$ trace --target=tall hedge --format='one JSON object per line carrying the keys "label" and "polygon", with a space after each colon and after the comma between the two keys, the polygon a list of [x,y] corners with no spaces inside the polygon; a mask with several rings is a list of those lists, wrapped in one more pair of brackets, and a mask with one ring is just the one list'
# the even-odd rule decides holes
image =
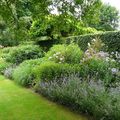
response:
{"label": "tall hedge", "polygon": [[78,36],[74,36],[66,38],[65,37],[65,41],[64,42],[68,44],[72,42],[74,42],[78,44],[81,48],[82,50],[86,50],[86,49],[88,45],[88,43],[90,43],[92,39],[98,38],[102,40],[105,45],[109,47],[107,49],[109,52],[116,51],[120,52],[120,31],[115,32],[117,31],[113,32],[107,32],[94,34],[90,34]]}

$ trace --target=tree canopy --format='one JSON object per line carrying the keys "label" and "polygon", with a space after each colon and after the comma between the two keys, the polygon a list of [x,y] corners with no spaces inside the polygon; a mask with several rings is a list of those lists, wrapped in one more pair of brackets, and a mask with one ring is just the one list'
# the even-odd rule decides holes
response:
{"label": "tree canopy", "polygon": [[108,4],[103,4],[100,10],[100,21],[97,27],[98,27],[98,29],[106,31],[110,31],[115,30],[118,28],[119,24],[119,11],[114,7]]}
{"label": "tree canopy", "polygon": [[[6,25],[7,30],[12,33],[14,37],[13,39],[18,39],[20,40],[25,39],[23,40],[29,39],[29,31],[31,28],[33,22],[33,25],[35,21],[39,21],[42,19],[43,21],[45,17],[50,16],[53,14],[57,13],[57,15],[53,15],[54,19],[54,24],[56,25],[56,31],[64,30],[64,32],[70,32],[67,34],[72,35],[76,35],[83,34],[85,33],[80,31],[86,31],[85,28],[91,27],[98,30],[107,31],[116,30],[118,26],[119,20],[119,13],[117,9],[116,8],[106,4],[103,4],[101,0],[44,0],[46,1],[40,0],[1,0],[0,5],[0,13],[1,13],[0,17],[0,21],[4,21],[0,23],[1,30],[3,26],[2,24]],[[40,23],[40,25],[45,27],[45,25],[44,24],[48,23],[49,25],[49,18],[46,23],[44,22]],[[76,29],[77,25],[80,29]],[[50,19],[53,19],[53,18],[50,17]]]}

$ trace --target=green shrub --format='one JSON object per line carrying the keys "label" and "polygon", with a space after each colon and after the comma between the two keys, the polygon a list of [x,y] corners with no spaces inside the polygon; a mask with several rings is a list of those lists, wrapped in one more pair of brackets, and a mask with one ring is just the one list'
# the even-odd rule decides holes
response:
{"label": "green shrub", "polygon": [[8,46],[15,46],[19,44],[19,42],[15,40],[8,38],[0,38],[0,45],[7,47]]}
{"label": "green shrub", "polygon": [[3,30],[1,30],[0,39],[0,45],[4,46],[5,47],[11,46],[15,46],[19,44],[19,41],[15,39],[14,34],[9,30],[11,29],[6,28]]}
{"label": "green shrub", "polygon": [[47,52],[45,56],[46,58],[52,61],[59,63],[68,63],[75,64],[80,63],[80,61],[83,55],[83,53],[78,46],[79,45],[71,44],[69,45],[55,45],[50,49],[51,50]]}
{"label": "green shrub", "polygon": [[13,64],[13,65],[8,66],[4,71],[3,73],[6,78],[12,79],[12,75],[14,70],[16,67],[17,66]]}
{"label": "green shrub", "polygon": [[[67,37],[71,35],[78,35],[91,33],[95,33],[98,31],[94,28],[88,27],[86,28],[83,22],[80,21],[76,19],[72,16],[69,15],[65,17],[65,16],[61,14],[62,15],[48,15],[35,20],[34,20],[30,29],[30,35],[33,39],[33,40],[37,42],[38,45],[39,43],[39,45],[44,47],[45,46],[50,47],[55,44],[60,43],[61,43],[61,38],[63,37]],[[61,18],[62,20],[62,21],[60,20]]]}
{"label": "green shrub", "polygon": [[[68,64],[62,64],[51,62],[43,62],[42,64],[34,69],[34,72],[37,80],[40,81],[51,81],[55,79],[56,77],[56,79],[62,76],[67,76],[72,73],[78,73],[79,71],[79,67],[78,65],[74,65],[73,67],[73,65],[71,66]],[[39,85],[39,82],[38,83]]]}
{"label": "green shrub", "polygon": [[4,59],[5,59],[5,58],[9,53],[12,48],[15,48],[13,47],[5,47],[1,49],[0,50],[0,57]]}
{"label": "green shrub", "polygon": [[89,76],[90,78],[94,76],[94,77],[98,77],[95,79],[99,79],[105,81],[103,82],[107,84],[111,82],[112,82],[113,78],[113,75],[111,73],[112,65],[109,65],[111,64],[103,60],[95,58],[92,58],[86,61],[81,63],[81,69],[82,77],[86,77]]}
{"label": "green shrub", "polygon": [[36,66],[41,64],[42,60],[43,59],[37,59],[33,60],[27,60],[20,64],[13,72],[12,77],[16,83],[18,83],[20,85],[28,87],[34,84],[33,80],[35,79],[34,73],[33,72],[33,68],[37,67]]}
{"label": "green shrub", "polygon": [[0,59],[0,74],[3,74],[5,69],[11,65],[11,64],[7,62],[1,58]]}
{"label": "green shrub", "polygon": [[15,63],[13,64],[18,64],[24,61],[25,60],[30,59],[34,59],[39,58],[43,56],[43,52],[42,49],[35,45],[24,45],[22,46],[18,46],[14,47],[11,49],[10,49],[9,53],[5,56],[5,60],[8,62]]}
{"label": "green shrub", "polygon": [[76,29],[74,35],[80,35],[89,34],[92,33],[90,34],[94,33],[98,33],[100,32],[95,29],[96,28],[86,27],[76,26]]}
{"label": "green shrub", "polygon": [[107,32],[95,34],[91,34],[78,36],[69,37],[65,39],[65,42],[68,43],[74,42],[78,44],[82,50],[86,50],[87,48],[88,43],[92,42],[90,41],[96,38],[100,38],[103,42],[104,44],[108,46],[108,49],[106,49],[110,52],[112,52],[116,51],[120,52],[120,48],[119,50],[120,44],[120,33],[119,31],[117,32]]}
{"label": "green shrub", "polygon": [[42,37],[36,38],[36,44],[40,45],[42,48],[43,49],[46,51],[50,50],[48,49],[50,48],[55,44],[61,43],[61,41],[58,37],[58,39],[51,39],[50,37],[44,36]]}
{"label": "green shrub", "polygon": [[13,47],[5,47],[0,51],[4,54],[5,54],[9,53],[12,48],[15,48]]}
{"label": "green shrub", "polygon": [[[88,27],[86,28],[83,22],[80,21],[69,15],[65,17],[65,16],[61,14],[62,15],[50,15],[42,17],[41,18],[34,21],[33,21],[30,31],[30,35],[35,38],[35,37],[48,36],[54,39],[55,37],[56,39],[59,35],[61,38],[61,36],[65,37],[71,35],[73,35],[93,33],[97,32],[98,31],[94,28]],[[59,20],[62,19],[62,21]]]}

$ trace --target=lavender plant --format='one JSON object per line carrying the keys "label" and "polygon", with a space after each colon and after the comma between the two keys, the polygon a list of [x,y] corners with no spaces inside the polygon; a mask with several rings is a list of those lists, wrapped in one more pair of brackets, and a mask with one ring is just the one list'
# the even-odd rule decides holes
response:
{"label": "lavender plant", "polygon": [[90,81],[84,80],[74,75],[71,76],[67,77],[63,77],[58,80],[59,79],[49,82],[41,82],[39,85],[39,89],[38,91],[49,98],[60,103],[70,107],[71,108],[80,112],[82,111],[83,112],[87,114],[91,114],[95,119],[100,120],[119,120],[120,118],[120,95],[118,90],[120,90],[120,87],[116,88],[110,88],[107,92],[103,82],[101,82],[101,80],[94,81],[93,79],[95,78],[88,80]]}

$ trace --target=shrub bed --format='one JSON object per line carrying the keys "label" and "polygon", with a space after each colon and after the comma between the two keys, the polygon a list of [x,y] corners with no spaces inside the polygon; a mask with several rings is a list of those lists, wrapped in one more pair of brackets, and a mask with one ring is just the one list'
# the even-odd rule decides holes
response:
{"label": "shrub bed", "polygon": [[16,66],[16,70],[15,68],[12,74],[12,77],[17,84],[28,87],[33,85],[34,84],[33,80],[35,79],[35,76],[33,72],[34,67],[36,67],[36,66],[41,64],[43,62],[42,59],[37,59],[33,60],[27,60],[22,63],[17,67]]}
{"label": "shrub bed", "polygon": [[56,79],[62,76],[67,76],[72,73],[78,73],[80,68],[79,67],[78,65],[61,64],[59,63],[50,62],[48,61],[49,62],[44,62],[39,66],[34,69],[34,72],[36,77],[38,81],[36,82],[47,81],[51,81],[55,79],[56,77]]}
{"label": "shrub bed", "polygon": [[7,62],[1,58],[0,59],[0,74],[4,74],[5,69],[11,65],[12,64]]}
{"label": "shrub bed", "polygon": [[45,56],[46,58],[47,59],[51,61],[53,61],[57,63],[64,63],[75,64],[80,63],[80,59],[81,60],[83,56],[83,52],[79,47],[77,44],[64,45],[64,44],[62,45],[55,45],[47,52]]}
{"label": "shrub bed", "polygon": [[24,61],[24,60],[31,59],[36,59],[42,57],[43,57],[43,52],[41,48],[38,47],[40,46],[32,45],[21,45],[23,46],[18,46],[7,49],[9,50],[9,53],[6,53],[4,57],[7,62],[10,62],[14,64],[18,64]]}
{"label": "shrub bed", "polygon": [[[60,79],[56,81],[45,82],[41,82],[39,85],[38,93],[39,92],[51,99],[51,100],[56,101],[69,107],[75,110],[84,112],[84,113],[92,115],[96,120],[119,120],[120,118],[120,98],[119,94],[120,90],[120,87],[115,88],[111,88],[107,91],[102,82],[97,80],[97,82],[94,81],[94,79],[89,79],[89,81],[87,81],[73,75],[73,76],[58,78]],[[59,80],[62,81],[63,82],[59,82]]]}

